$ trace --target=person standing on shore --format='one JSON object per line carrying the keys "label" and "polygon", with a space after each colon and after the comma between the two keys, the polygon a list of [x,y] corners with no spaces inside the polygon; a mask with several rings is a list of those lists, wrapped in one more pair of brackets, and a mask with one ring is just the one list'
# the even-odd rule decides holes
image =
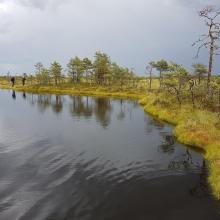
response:
{"label": "person standing on shore", "polygon": [[11,80],[12,87],[14,87],[15,83],[15,78],[16,77],[12,76],[10,82]]}
{"label": "person standing on shore", "polygon": [[25,74],[22,78],[22,84],[24,87],[26,80]]}

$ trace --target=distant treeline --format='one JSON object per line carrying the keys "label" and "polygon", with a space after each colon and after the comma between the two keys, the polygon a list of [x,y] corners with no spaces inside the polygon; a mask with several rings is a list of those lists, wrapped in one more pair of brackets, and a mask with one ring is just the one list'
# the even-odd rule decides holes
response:
{"label": "distant treeline", "polygon": [[49,68],[44,67],[42,63],[40,62],[35,65],[36,72],[35,77],[38,83],[43,84],[53,83],[57,85],[67,79],[73,83],[85,83],[103,85],[108,85],[118,83],[123,84],[125,79],[129,80],[136,77],[133,71],[126,68],[121,67],[116,63],[111,61],[110,57],[106,53],[96,52],[94,61],[88,58],[81,59],[77,56],[70,59],[65,69],[56,61],[53,62]]}

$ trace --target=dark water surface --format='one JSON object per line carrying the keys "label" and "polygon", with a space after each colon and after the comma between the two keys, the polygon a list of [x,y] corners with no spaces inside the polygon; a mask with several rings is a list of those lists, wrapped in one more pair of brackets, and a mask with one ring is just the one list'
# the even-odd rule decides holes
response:
{"label": "dark water surface", "polygon": [[21,94],[8,91],[0,91],[0,220],[138,220],[176,219],[211,220],[220,219],[219,206],[210,195],[207,183],[207,173],[206,164],[201,154],[190,149],[176,142],[172,135],[172,127],[154,120],[152,117],[145,115],[143,110],[136,102],[98,98],[66,96]]}

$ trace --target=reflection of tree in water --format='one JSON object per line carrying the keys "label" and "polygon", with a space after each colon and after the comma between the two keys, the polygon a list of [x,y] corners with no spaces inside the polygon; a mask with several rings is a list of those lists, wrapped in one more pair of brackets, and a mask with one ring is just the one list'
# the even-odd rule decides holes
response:
{"label": "reflection of tree in water", "polygon": [[117,116],[118,121],[119,120],[123,120],[125,117],[125,112],[123,106],[123,100],[120,100],[120,111],[118,115]]}
{"label": "reflection of tree in water", "polygon": [[[111,110],[112,110],[110,101],[109,99],[101,98],[96,98],[92,100],[88,97],[74,96],[69,96],[70,100],[69,109],[72,116],[75,117],[75,116],[89,118],[94,114],[96,118],[96,119],[103,127],[107,127],[109,125],[111,117]],[[33,95],[27,95],[27,100],[30,104],[34,106],[36,104],[41,113],[42,112],[43,112],[50,107],[51,107],[54,112],[58,114],[62,112],[64,99],[65,97],[57,95],[55,97],[51,95],[35,95],[31,94]],[[126,116],[124,116],[123,108],[121,108],[120,116],[118,117],[122,118]],[[123,103],[121,103],[122,107]]]}
{"label": "reflection of tree in water", "polygon": [[90,118],[94,112],[96,118],[98,122],[100,122],[103,127],[107,127],[108,126],[110,122],[110,118],[111,106],[110,100],[103,98],[95,98],[92,102],[89,97],[74,96],[70,96],[71,101],[70,106],[70,112],[73,117],[77,116],[80,117]]}
{"label": "reflection of tree in water", "polygon": [[111,116],[110,118],[111,114],[110,115],[112,108],[111,110],[111,105],[110,100],[103,98],[97,98],[93,101],[95,101],[95,104],[94,111],[97,121],[101,123],[101,124],[104,128],[108,126],[110,122]]}
{"label": "reflection of tree in water", "polygon": [[49,95],[38,95],[36,100],[37,106],[40,111],[41,112],[45,112],[45,110],[49,108],[51,105],[51,99],[52,101],[51,97],[53,96]]}
{"label": "reflection of tree in water", "polygon": [[88,118],[92,116],[92,105],[89,104],[89,97],[86,97],[85,111],[84,116],[85,114],[86,118]]}
{"label": "reflection of tree in water", "polygon": [[192,156],[188,148],[186,148],[186,152],[183,154],[178,156],[171,160],[168,166],[169,169],[179,169],[177,170],[184,169],[186,170],[191,169],[197,167],[198,169],[198,164],[193,162]]}
{"label": "reflection of tree in water", "polygon": [[203,159],[203,161],[201,165],[198,165],[200,164],[194,162],[191,154],[190,153],[189,149],[186,148],[186,150],[185,154],[179,156],[174,158],[169,164],[168,167],[170,169],[176,169],[181,170],[182,169],[188,170],[192,170],[193,168],[199,171],[199,180],[197,184],[198,185],[196,185],[190,189],[189,188],[189,193],[193,196],[199,198],[210,196],[210,192],[208,183],[207,179],[208,175],[208,170],[207,168],[205,159]]}
{"label": "reflection of tree in water", "polygon": [[[34,94],[26,95],[25,93],[25,97],[30,104],[34,106],[37,105],[39,111],[43,113],[44,112],[49,108],[51,107],[54,112],[58,114],[62,112],[63,108],[64,97],[62,96],[56,95],[54,100],[53,97],[55,96],[51,95],[41,95],[43,94],[33,95]],[[23,92],[23,96],[24,98],[24,94]]]}
{"label": "reflection of tree in water", "polygon": [[174,153],[175,149],[175,140],[174,136],[169,134],[163,133],[162,136],[163,137],[163,141],[162,143],[159,147],[160,151],[161,149],[163,153],[167,153],[170,154]]}
{"label": "reflection of tree in water", "polygon": [[155,128],[155,126],[158,130],[162,130],[164,127],[164,123],[163,123],[159,120],[153,117],[148,116],[147,115],[144,119],[146,125],[145,129],[147,133],[151,133]]}
{"label": "reflection of tree in water", "polygon": [[195,197],[200,197],[198,198],[210,196],[210,192],[207,179],[208,175],[208,170],[207,168],[205,159],[203,159],[203,161],[200,172],[199,180],[198,184],[191,189],[190,190],[190,194]]}
{"label": "reflection of tree in water", "polygon": [[138,101],[132,101],[131,100],[133,109],[138,108],[140,107],[138,106],[140,106]]}
{"label": "reflection of tree in water", "polygon": [[36,96],[32,94],[28,95],[27,94],[26,99],[27,99],[29,104],[32,106],[34,106],[36,102],[35,96],[36,98]]}
{"label": "reflection of tree in water", "polygon": [[24,92],[23,91],[22,96],[25,100],[26,98],[26,93]]}
{"label": "reflection of tree in water", "polygon": [[92,107],[90,103],[89,105],[89,99],[90,98],[86,97],[86,101],[84,103],[84,98],[80,96],[70,96],[71,101],[70,106],[70,112],[73,117],[77,116],[79,117],[84,116],[82,117],[88,118],[92,116]]}
{"label": "reflection of tree in water", "polygon": [[63,108],[63,97],[62,97],[58,95],[55,96],[55,102],[53,99],[52,104],[52,108],[54,112],[58,114],[62,112]]}

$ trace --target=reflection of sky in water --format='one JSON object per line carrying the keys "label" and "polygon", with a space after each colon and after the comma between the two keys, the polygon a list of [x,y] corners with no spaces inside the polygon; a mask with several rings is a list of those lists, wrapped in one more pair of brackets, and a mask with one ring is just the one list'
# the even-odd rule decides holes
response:
{"label": "reflection of sky in water", "polygon": [[[85,216],[77,219],[90,219],[86,217],[91,209],[95,210],[103,204],[103,200],[121,185],[126,184],[126,189],[130,187],[127,181],[131,181],[132,187],[148,180],[170,175],[179,176],[188,173],[199,173],[203,164],[201,155],[175,142],[172,133],[172,128],[144,114],[143,110],[136,102],[110,99],[83,97],[47,95],[36,95],[16,93],[16,99],[12,98],[12,93],[8,91],[0,91],[0,171],[0,206],[6,207],[2,215],[5,219],[15,219],[15,217],[24,215],[22,219],[44,219],[45,216],[56,215],[56,210],[61,206],[61,210],[55,219],[72,210],[73,214]],[[88,213],[81,213],[84,208]],[[65,206],[61,205],[65,200]]]}

